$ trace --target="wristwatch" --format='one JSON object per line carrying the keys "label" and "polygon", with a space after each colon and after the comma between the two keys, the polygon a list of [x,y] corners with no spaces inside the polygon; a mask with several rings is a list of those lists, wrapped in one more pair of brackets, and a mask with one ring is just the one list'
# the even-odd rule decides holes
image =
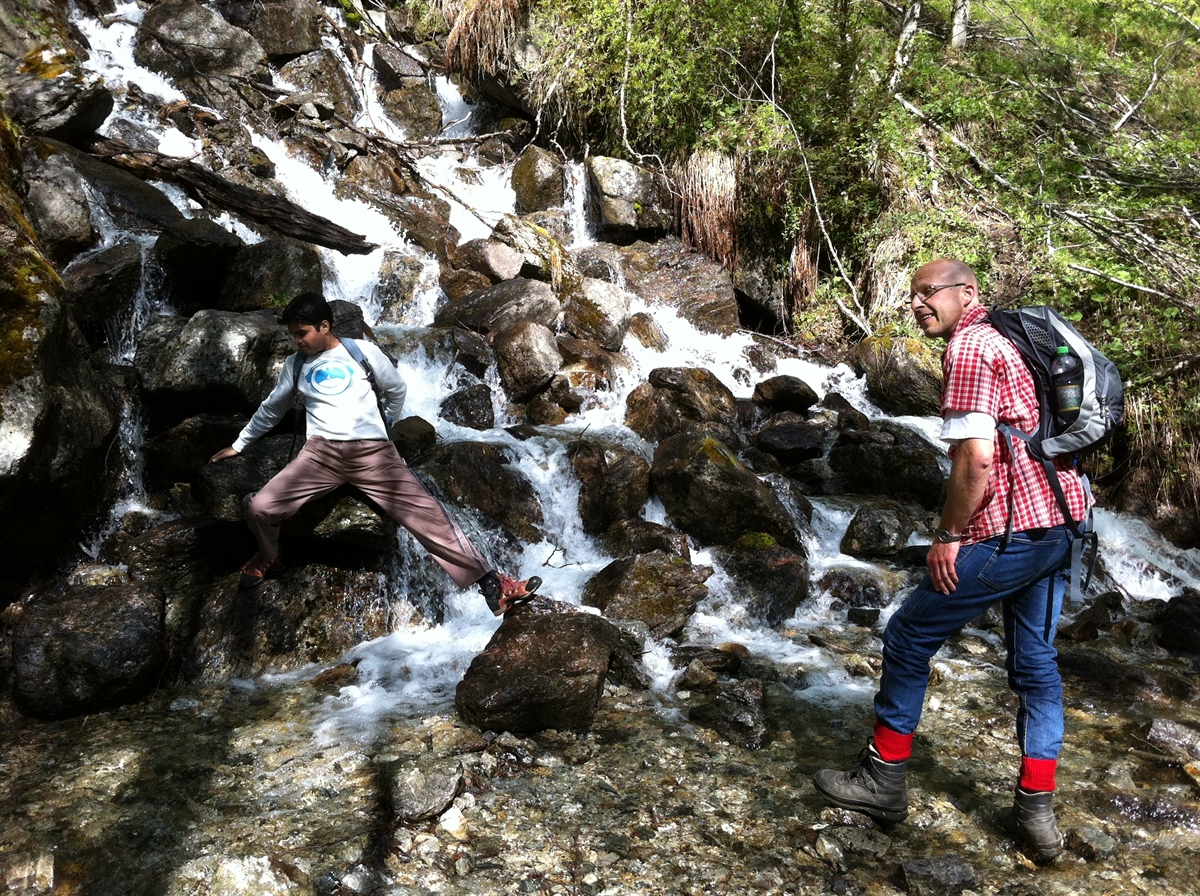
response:
{"label": "wristwatch", "polygon": [[935,540],[940,543],[947,544],[960,542],[963,535],[950,533],[948,530],[938,528],[935,533]]}

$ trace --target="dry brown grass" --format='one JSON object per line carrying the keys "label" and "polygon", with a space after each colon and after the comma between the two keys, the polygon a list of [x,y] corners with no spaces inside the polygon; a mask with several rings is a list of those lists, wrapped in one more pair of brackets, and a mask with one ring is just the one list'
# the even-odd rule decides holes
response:
{"label": "dry brown grass", "polygon": [[528,12],[528,0],[451,0],[442,4],[443,13],[453,24],[447,40],[445,56],[445,69],[447,73],[461,73],[470,76],[494,76],[508,72],[521,51],[525,36]]}
{"label": "dry brown grass", "polygon": [[711,150],[698,150],[692,154],[680,168],[677,178],[680,191],[682,239],[686,247],[693,248],[719,263],[728,270],[736,266],[738,254],[737,232],[740,215],[739,188],[736,161],[729,155]]}

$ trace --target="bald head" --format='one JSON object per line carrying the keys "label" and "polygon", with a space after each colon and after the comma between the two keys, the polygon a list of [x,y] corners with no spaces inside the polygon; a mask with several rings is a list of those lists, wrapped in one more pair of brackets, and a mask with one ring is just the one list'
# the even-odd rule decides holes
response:
{"label": "bald head", "polygon": [[910,289],[911,308],[918,325],[926,335],[935,338],[949,339],[963,313],[978,301],[978,283],[972,268],[958,259],[941,258],[921,266],[913,276]]}

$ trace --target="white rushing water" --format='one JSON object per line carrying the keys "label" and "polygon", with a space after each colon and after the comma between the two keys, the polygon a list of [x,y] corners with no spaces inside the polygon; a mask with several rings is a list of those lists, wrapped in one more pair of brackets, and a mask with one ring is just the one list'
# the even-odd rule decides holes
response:
{"label": "white rushing water", "polygon": [[[410,388],[406,411],[435,423],[441,440],[484,440],[505,446],[534,487],[544,508],[546,541],[524,545],[510,558],[512,574],[543,577],[542,593],[578,605],[586,582],[610,561],[597,538],[583,533],[576,508],[579,488],[566,455],[566,443],[578,435],[617,441],[648,456],[653,449],[623,425],[626,396],[655,367],[705,367],[740,397],[749,397],[759,376],[747,360],[755,339],[745,332],[723,337],[699,331],[669,308],[650,307],[634,296],[631,310],[651,312],[670,339],[662,352],[627,339],[624,353],[632,363],[607,392],[559,428],[541,428],[541,435],[520,442],[504,431],[503,403],[497,400],[498,428],[482,434],[439,419],[439,404],[458,387],[449,362],[432,360],[420,348],[400,355],[400,370]],[[447,707],[466,668],[499,625],[476,592],[457,593],[435,565],[420,558],[409,537],[401,533],[394,572],[382,590],[401,598],[427,592],[445,598],[445,620],[438,624],[418,623],[400,606],[391,635],[355,647],[345,659],[359,662],[359,680],[328,699],[314,732],[320,741],[374,739],[392,719]],[[339,197],[327,176],[290,154],[284,142],[256,133],[252,139],[276,166],[276,178],[293,202],[365,236],[379,247],[369,255],[349,256],[323,249],[326,297],[357,302],[382,336],[428,325],[443,295],[437,283],[438,262],[410,244],[387,216],[363,201]],[[794,633],[836,625],[829,596],[818,593],[776,632],[750,621],[729,579],[709,551],[695,550],[693,562],[715,567],[708,593],[683,637],[701,643],[741,642],[759,656],[806,669],[811,684],[805,699],[831,703],[868,700],[874,684],[827,665],[822,653]],[[1138,521],[1101,511],[1097,515],[1107,573],[1131,599],[1167,598],[1184,585],[1200,586],[1200,553],[1175,551]],[[421,174],[452,207],[451,221],[465,240],[486,236],[515,203],[508,167],[485,164],[453,145],[416,163]],[[144,11],[128,1],[102,22],[74,15],[94,49],[88,65],[111,85],[133,85],[168,102],[184,98],[171,84],[133,62],[133,36]],[[857,507],[852,499],[818,499],[808,540],[814,581],[831,568],[873,571],[875,567],[840,553],[839,543]],[[867,398],[864,381],[844,366],[830,367],[793,355],[780,359],[777,372],[800,377],[821,396],[835,390],[872,419],[884,416]],[[417,296],[401,320],[388,320],[374,295],[383,257],[389,250],[424,259]],[[341,60],[349,76],[364,93],[355,125],[392,141],[406,136],[376,99],[371,44],[365,45],[361,61]],[[583,165],[567,164],[569,226],[575,249],[595,242]],[[157,137],[161,152],[187,157],[202,147],[162,120],[132,116],[118,103],[104,129],[111,130],[123,117]],[[435,80],[449,136],[467,136],[477,116],[448,79]],[[153,290],[147,288],[114,342],[116,359],[128,362],[134,336],[150,312]],[[657,691],[665,694],[672,676],[667,645],[656,644],[645,658]],[[906,418],[901,420],[935,442],[940,427],[936,419]],[[217,221],[250,243],[261,237],[226,214]],[[187,215],[196,209],[178,190],[163,189]],[[644,510],[647,519],[666,522],[662,505],[653,499]],[[134,412],[125,423],[134,452],[140,425]],[[141,484],[130,486],[123,499],[138,500]],[[341,46],[331,40],[326,47],[340,54]]]}

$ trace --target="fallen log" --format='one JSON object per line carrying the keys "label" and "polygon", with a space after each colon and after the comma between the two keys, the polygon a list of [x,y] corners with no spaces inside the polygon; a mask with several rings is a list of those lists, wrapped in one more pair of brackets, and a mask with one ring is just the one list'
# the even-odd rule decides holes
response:
{"label": "fallen log", "polygon": [[263,225],[283,234],[348,254],[367,254],[377,247],[361,236],[288,200],[234,183],[189,160],[131,147],[120,140],[98,139],[88,147],[88,154],[145,180],[156,180],[177,184],[205,207],[228,211]]}

